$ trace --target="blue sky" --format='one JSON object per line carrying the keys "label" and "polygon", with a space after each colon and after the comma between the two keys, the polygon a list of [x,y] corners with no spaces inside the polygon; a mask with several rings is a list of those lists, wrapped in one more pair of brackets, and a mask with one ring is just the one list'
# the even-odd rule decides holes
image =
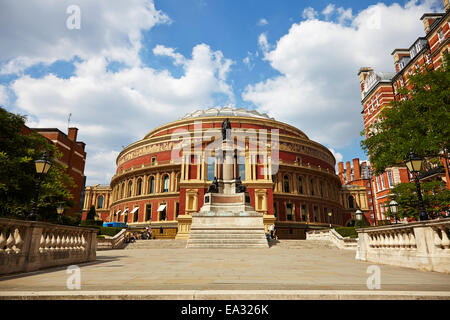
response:
{"label": "blue sky", "polygon": [[229,105],[266,112],[278,120],[294,125],[305,132],[310,138],[327,146],[339,160],[349,161],[355,157],[367,159],[359,146],[359,133],[363,127],[357,71],[362,66],[370,66],[379,71],[393,71],[391,52],[395,47],[407,47],[423,33],[423,25],[419,19],[424,12],[443,11],[441,0],[407,1],[361,1],[183,0],[77,1],[80,11],[80,29],[70,29],[65,25],[71,13],[65,12],[72,1],[24,1],[0,0],[0,104],[13,112],[28,115],[28,125],[32,127],[56,127],[66,132],[68,114],[72,113],[71,124],[79,128],[79,139],[86,141],[88,154],[86,166],[87,184],[108,184],[115,169],[115,159],[122,147],[140,139],[154,127],[175,120],[196,109]]}

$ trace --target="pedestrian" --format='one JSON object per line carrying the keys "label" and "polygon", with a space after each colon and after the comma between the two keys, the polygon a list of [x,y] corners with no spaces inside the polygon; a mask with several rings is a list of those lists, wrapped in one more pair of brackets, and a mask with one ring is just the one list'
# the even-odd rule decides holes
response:
{"label": "pedestrian", "polygon": [[272,239],[273,241],[274,237],[274,226],[272,223],[269,228],[271,240]]}

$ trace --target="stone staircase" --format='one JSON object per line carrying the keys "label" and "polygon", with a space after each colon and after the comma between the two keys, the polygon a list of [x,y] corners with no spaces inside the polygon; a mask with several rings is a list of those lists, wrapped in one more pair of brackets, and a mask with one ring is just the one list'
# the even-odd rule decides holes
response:
{"label": "stone staircase", "polygon": [[263,228],[255,227],[237,227],[236,225],[230,226],[222,225],[219,227],[201,227],[191,226],[191,230],[187,245],[187,248],[230,248],[234,249],[241,248],[268,248],[268,242]]}
{"label": "stone staircase", "polygon": [[136,242],[132,243],[128,243],[124,245],[123,249],[173,249],[186,248],[186,246],[187,240],[172,239],[168,239],[160,240],[153,239],[151,240],[136,240]]}

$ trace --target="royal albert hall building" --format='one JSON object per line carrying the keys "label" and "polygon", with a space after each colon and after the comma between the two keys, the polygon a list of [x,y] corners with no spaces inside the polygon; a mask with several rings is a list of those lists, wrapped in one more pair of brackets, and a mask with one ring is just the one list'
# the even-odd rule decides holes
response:
{"label": "royal albert hall building", "polygon": [[150,132],[142,139],[124,148],[117,158],[117,170],[108,187],[86,187],[84,217],[91,204],[100,209],[102,219],[109,222],[114,221],[127,222],[130,229],[142,229],[151,225],[155,238],[168,238],[186,239],[189,235],[192,213],[199,211],[202,206],[205,193],[220,169],[212,143],[221,135],[221,123],[229,118],[233,138],[236,148],[234,158],[235,177],[240,176],[251,198],[251,204],[257,212],[263,212],[266,231],[273,222],[279,239],[305,239],[305,231],[330,226],[345,226],[353,218],[341,190],[341,182],[335,171],[335,158],[327,148],[311,140],[301,130],[254,111],[226,107],[195,111],[178,120],[158,127]]}

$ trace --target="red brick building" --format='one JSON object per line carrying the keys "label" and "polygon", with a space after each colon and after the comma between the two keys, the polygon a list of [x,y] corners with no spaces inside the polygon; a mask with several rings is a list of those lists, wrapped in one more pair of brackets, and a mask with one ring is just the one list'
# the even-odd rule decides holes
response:
{"label": "red brick building", "polygon": [[73,196],[74,207],[66,210],[64,214],[75,216],[81,213],[82,203],[82,195],[84,192],[86,178],[84,174],[85,164],[86,160],[85,143],[77,140],[77,136],[78,128],[68,128],[68,135],[55,128],[34,128],[30,129],[45,137],[56,146],[63,156],[58,160],[54,159],[51,161],[57,161],[68,169],[65,170],[73,179],[76,186],[68,189]]}
{"label": "red brick building", "polygon": [[[425,13],[421,18],[424,25],[425,36],[419,38],[408,48],[397,48],[392,53],[394,60],[394,72],[375,72],[371,67],[362,67],[358,74],[361,86],[362,104],[363,108],[362,112],[366,134],[371,130],[369,126],[379,120],[380,111],[394,99],[399,100],[407,98],[399,94],[398,89],[405,86],[410,89],[408,79],[413,73],[423,71],[426,66],[432,69],[437,69],[441,67],[444,53],[448,52],[450,39],[450,4],[448,0],[443,0],[446,13]],[[404,166],[388,168],[382,175],[371,177],[371,185],[374,195],[374,211],[378,220],[384,220],[391,188],[398,183],[411,182],[411,177]],[[442,157],[443,171],[433,174],[433,178],[440,178],[446,181],[446,185],[450,190],[450,182],[448,169],[449,165]]]}

